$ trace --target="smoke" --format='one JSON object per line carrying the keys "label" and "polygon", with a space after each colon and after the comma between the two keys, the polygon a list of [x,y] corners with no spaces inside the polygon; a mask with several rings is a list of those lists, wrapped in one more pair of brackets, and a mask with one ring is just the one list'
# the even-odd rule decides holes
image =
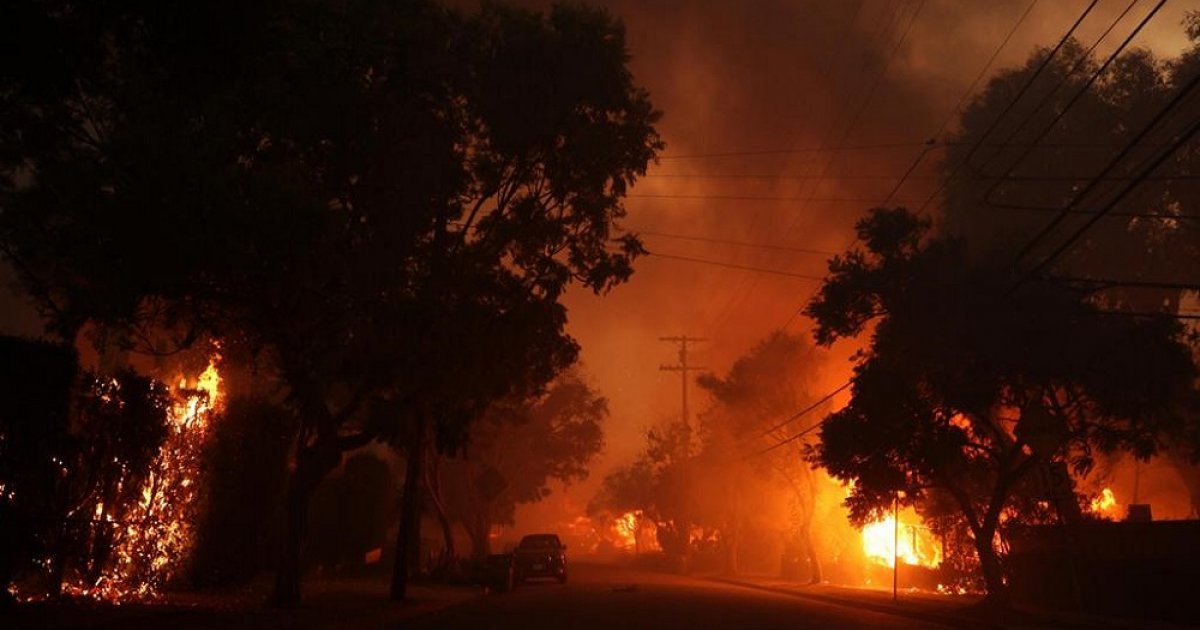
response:
{"label": "smoke", "polygon": [[[910,166],[913,171],[891,200],[916,208],[937,188],[934,176],[942,152],[919,146],[943,129],[954,130],[956,106],[1030,4],[1029,0],[966,3],[950,0],[920,2],[767,0],[732,2],[717,0],[606,0],[597,3],[625,22],[634,75],[664,115],[659,127],[668,145],[662,159],[633,190],[624,224],[629,230],[798,247],[837,253],[852,243],[854,222],[869,208],[884,201]],[[772,330],[788,324],[791,332],[805,331],[810,322],[795,313],[817,287],[816,281],[652,256],[639,260],[633,280],[604,297],[576,290],[568,295],[571,333],[581,342],[586,373],[611,402],[606,454],[593,468],[593,479],[570,494],[583,497],[610,467],[630,461],[642,444],[645,429],[665,414],[679,413],[679,374],[657,369],[676,360],[674,346],[657,341],[659,336],[685,334],[708,337],[692,351],[694,362],[720,372]],[[644,235],[650,252],[816,276],[824,275],[826,256]],[[1039,47],[1053,46],[1088,4],[1088,0],[1036,4],[974,88],[976,93],[996,71],[1022,63]],[[1135,43],[1164,56],[1175,55],[1188,44],[1181,25],[1186,7],[1167,5]],[[853,344],[842,344],[812,358],[825,365],[814,391],[830,391],[847,379]],[[1128,4],[1125,0],[1101,1],[1076,33],[1081,42],[1091,43]],[[684,156],[847,145],[854,147],[905,144],[891,148],[677,159]],[[1107,55],[1150,7],[1137,6],[1096,51]],[[693,410],[706,404],[693,387]],[[545,517],[551,505],[535,510]]]}

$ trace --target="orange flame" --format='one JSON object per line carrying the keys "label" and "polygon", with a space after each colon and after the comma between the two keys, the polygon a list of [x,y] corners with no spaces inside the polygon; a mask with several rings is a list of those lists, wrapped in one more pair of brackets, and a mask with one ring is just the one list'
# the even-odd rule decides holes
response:
{"label": "orange flame", "polygon": [[1110,488],[1106,487],[1101,490],[1099,495],[1091,500],[1089,507],[1091,512],[1097,515],[1116,519],[1118,506],[1114,494]]}
{"label": "orange flame", "polygon": [[[862,531],[864,555],[872,562],[890,567],[894,567],[897,557],[901,563],[915,566],[936,567],[941,563],[942,557],[941,545],[928,529],[916,523],[919,518],[911,509],[902,514],[898,532],[896,531],[894,518],[890,516],[882,520],[867,524]],[[898,540],[899,546],[897,550],[896,544]]]}

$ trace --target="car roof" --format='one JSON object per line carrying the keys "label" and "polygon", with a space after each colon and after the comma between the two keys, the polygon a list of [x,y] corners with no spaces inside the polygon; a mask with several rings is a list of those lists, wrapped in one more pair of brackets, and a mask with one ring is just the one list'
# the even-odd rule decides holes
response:
{"label": "car roof", "polygon": [[527,541],[533,542],[534,541],[547,541],[560,542],[559,537],[555,534],[530,534],[523,537],[521,541],[523,543]]}

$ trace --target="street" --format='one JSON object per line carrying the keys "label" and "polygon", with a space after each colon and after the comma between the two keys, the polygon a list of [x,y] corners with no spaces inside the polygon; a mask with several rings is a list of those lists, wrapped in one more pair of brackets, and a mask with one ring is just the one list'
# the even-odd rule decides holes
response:
{"label": "street", "polygon": [[594,564],[575,563],[567,585],[551,581],[527,583],[508,593],[488,593],[469,587],[415,586],[409,601],[399,605],[386,600],[387,582],[380,580],[336,580],[311,583],[301,608],[281,610],[262,608],[260,599],[232,601],[220,597],[201,601],[172,599],[156,605],[39,604],[17,608],[12,614],[0,613],[0,626],[9,629],[100,629],[171,628],[175,630],[214,628],[366,629],[379,628],[500,628],[575,630],[586,628],[862,628],[924,628],[947,627],[931,621],[870,610],[866,599],[859,605],[834,604],[807,597],[785,595],[703,579]]}
{"label": "street", "polygon": [[421,617],[412,626],[420,628],[537,628],[560,629],[603,628],[642,628],[662,630],[668,628],[931,628],[944,626],[893,615],[688,577],[662,574],[598,565],[577,563],[571,567],[570,582],[565,585],[549,582],[528,583],[507,594],[486,596]]}

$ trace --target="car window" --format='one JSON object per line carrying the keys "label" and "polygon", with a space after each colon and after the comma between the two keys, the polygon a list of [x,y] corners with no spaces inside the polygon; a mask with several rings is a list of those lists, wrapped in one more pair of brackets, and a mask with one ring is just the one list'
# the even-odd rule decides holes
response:
{"label": "car window", "polygon": [[561,546],[556,536],[529,536],[522,539],[518,548],[530,550],[556,549]]}

